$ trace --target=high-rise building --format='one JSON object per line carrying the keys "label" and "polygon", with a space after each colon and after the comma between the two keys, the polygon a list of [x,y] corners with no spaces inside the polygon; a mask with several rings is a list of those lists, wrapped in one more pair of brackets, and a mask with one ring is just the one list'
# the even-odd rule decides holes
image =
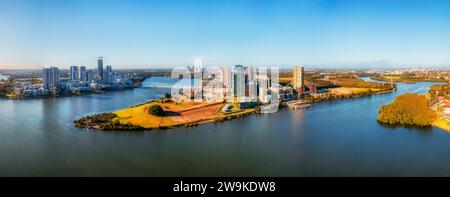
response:
{"label": "high-rise building", "polygon": [[106,67],[106,71],[104,75],[104,77],[105,83],[110,84],[112,83],[113,74],[112,71],[112,67],[111,65],[107,65]]}
{"label": "high-rise building", "polygon": [[304,85],[304,67],[300,66],[293,68],[293,88],[296,89],[301,89]]}
{"label": "high-rise building", "polygon": [[72,81],[77,80],[79,80],[79,76],[78,67],[76,66],[71,66],[70,69],[70,78]]}
{"label": "high-rise building", "polygon": [[95,71],[94,69],[90,69],[88,70],[87,71],[87,81],[90,82],[95,81],[95,75],[96,77]]}
{"label": "high-rise building", "polygon": [[86,68],[85,66],[80,66],[80,71],[79,73],[80,81],[88,81],[88,78]]}
{"label": "high-rise building", "polygon": [[52,67],[48,68],[43,68],[43,88],[46,89],[57,88],[59,85],[59,69],[56,67]]}
{"label": "high-rise building", "polygon": [[100,57],[98,59],[97,75],[97,77],[98,83],[102,83],[103,81],[103,59],[104,58]]}
{"label": "high-rise building", "polygon": [[227,99],[231,99],[230,98],[232,95],[232,73],[230,67],[226,66],[222,66],[221,69],[222,70],[221,73],[223,82],[224,94]]}
{"label": "high-rise building", "polygon": [[255,75],[256,73],[254,67],[250,66],[246,66],[248,67],[245,67],[245,95],[248,99],[248,101],[256,102],[256,93],[257,95],[256,84]]}
{"label": "high-rise building", "polygon": [[50,68],[43,68],[43,74],[42,72],[43,76],[42,79],[43,83],[43,87],[44,89],[48,89],[50,86]]}
{"label": "high-rise building", "polygon": [[257,93],[259,101],[266,103],[270,102],[271,95],[270,97],[269,92],[271,82],[269,77],[267,75],[267,70],[265,70],[257,76]]}
{"label": "high-rise building", "polygon": [[232,92],[233,96],[239,100],[239,98],[241,98],[245,97],[245,70],[243,66],[241,65],[237,65],[233,68],[232,73]]}

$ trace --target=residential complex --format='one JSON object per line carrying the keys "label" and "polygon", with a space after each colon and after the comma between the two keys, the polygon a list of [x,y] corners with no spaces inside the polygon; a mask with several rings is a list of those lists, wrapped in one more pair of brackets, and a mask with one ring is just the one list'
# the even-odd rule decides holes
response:
{"label": "residential complex", "polygon": [[59,69],[56,67],[51,67],[49,68],[44,68],[43,71],[43,88],[49,90],[47,89],[52,89],[58,87],[59,85]]}
{"label": "residential complex", "polygon": [[103,79],[103,57],[99,57],[97,61],[97,83],[102,83]]}
{"label": "residential complex", "polygon": [[117,90],[134,87],[137,83],[133,75],[121,73],[114,73],[111,65],[106,66],[106,72],[103,71],[103,58],[99,57],[96,72],[93,70],[89,70],[84,66],[77,67],[76,65],[70,66],[68,78],[61,78],[59,67],[42,68],[42,84],[34,84],[28,81],[23,82],[21,81],[14,83],[15,93],[16,97],[24,97],[47,96],[68,95],[102,91],[105,90]]}
{"label": "residential complex", "polygon": [[[277,72],[267,69],[260,68],[256,69],[250,66],[237,65],[233,67],[223,66],[219,69],[213,71],[207,70],[202,70],[200,75],[194,75],[194,69],[190,69],[182,76],[192,76],[189,78],[184,78],[175,85],[172,94],[175,100],[179,102],[188,101],[226,101],[230,103],[238,103],[241,107],[251,105],[258,103],[269,103],[274,99],[280,99],[280,93],[281,89],[279,84],[273,80],[278,78]],[[294,95],[291,87],[285,87],[284,90],[291,89],[291,95],[282,94],[284,99],[293,99]]]}

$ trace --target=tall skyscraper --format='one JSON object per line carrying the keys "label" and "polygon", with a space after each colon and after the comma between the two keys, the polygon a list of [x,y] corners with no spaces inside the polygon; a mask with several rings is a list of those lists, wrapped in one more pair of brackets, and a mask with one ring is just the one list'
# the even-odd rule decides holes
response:
{"label": "tall skyscraper", "polygon": [[230,99],[232,95],[232,73],[230,67],[226,66],[222,66],[221,69],[222,70],[221,73],[223,81],[224,94],[228,100],[229,99]]}
{"label": "tall skyscraper", "polygon": [[72,81],[77,80],[79,80],[79,76],[78,67],[76,66],[71,66],[70,69],[70,78]]}
{"label": "tall skyscraper", "polygon": [[112,71],[112,67],[111,65],[107,65],[106,68],[106,72],[104,76],[105,83],[110,84],[112,83],[112,76],[113,78],[112,74],[113,75]]}
{"label": "tall skyscraper", "polygon": [[42,80],[43,82],[43,87],[44,89],[48,89],[50,86],[50,68],[43,68],[43,74],[42,72],[43,76]]}
{"label": "tall skyscraper", "polygon": [[92,81],[96,81],[95,80],[96,73],[95,75],[95,70],[91,69],[90,69],[88,70],[87,71],[87,81],[91,83]]}
{"label": "tall skyscraper", "polygon": [[303,87],[304,85],[304,67],[300,66],[299,66],[293,69],[293,88],[295,89],[299,89]]}
{"label": "tall skyscraper", "polygon": [[239,100],[239,98],[241,98],[245,97],[245,70],[243,66],[241,65],[237,65],[233,68],[232,72],[232,76],[233,96]]}
{"label": "tall skyscraper", "polygon": [[46,89],[57,88],[59,84],[59,69],[56,67],[52,67],[48,68],[43,68],[43,88]]}
{"label": "tall skyscraper", "polygon": [[85,66],[80,66],[80,70],[79,74],[80,78],[80,81],[88,81],[88,78],[86,68]]}
{"label": "tall skyscraper", "polygon": [[97,75],[97,77],[98,83],[102,83],[103,81],[103,57],[99,57],[98,60]]}
{"label": "tall skyscraper", "polygon": [[246,67],[245,68],[245,96],[248,97],[249,100],[247,101],[256,101],[256,96],[257,92],[256,88],[255,71],[254,67],[252,66],[248,66]]}
{"label": "tall skyscraper", "polygon": [[270,97],[269,93],[270,85],[271,82],[269,77],[267,75],[267,70],[261,70],[258,76],[257,77],[257,94],[260,101],[264,103],[268,103],[270,101]]}

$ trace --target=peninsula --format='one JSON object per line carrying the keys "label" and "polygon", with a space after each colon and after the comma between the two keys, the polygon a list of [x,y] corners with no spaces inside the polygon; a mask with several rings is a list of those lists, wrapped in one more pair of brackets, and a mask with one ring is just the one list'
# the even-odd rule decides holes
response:
{"label": "peninsula", "polygon": [[[74,121],[75,127],[82,128],[108,130],[145,130],[195,126],[200,124],[223,121],[261,112],[261,108],[271,104],[272,95],[264,95],[268,92],[276,92],[277,100],[277,107],[296,105],[292,109],[303,108],[302,106],[309,106],[313,103],[331,100],[350,98],[390,92],[395,91],[396,87],[395,84],[388,84],[369,82],[360,79],[358,75],[342,71],[327,73],[311,72],[307,74],[303,72],[303,67],[298,67],[285,76],[280,76],[280,86],[267,89],[258,88],[259,90],[254,100],[241,100],[241,97],[235,97],[224,99],[218,99],[214,102],[208,102],[209,90],[204,87],[190,89],[185,94],[175,95],[166,94],[165,98],[160,99],[141,104],[117,111],[84,117]],[[241,90],[243,95],[245,95],[254,89],[249,83],[244,85],[244,89],[235,88],[231,91],[238,95]],[[192,92],[197,92],[202,94],[202,99],[194,101],[188,99]],[[267,78],[260,77],[256,80],[263,84]],[[241,69],[244,73],[243,76],[246,76],[245,69]]]}
{"label": "peninsula", "polygon": [[[186,127],[195,126],[200,124],[223,121],[256,113],[257,108],[253,108],[241,109],[235,105],[225,104],[224,102],[206,103],[199,103],[189,102],[177,103],[165,98],[158,100],[152,101],[114,112],[85,117],[78,120],[74,121],[75,125],[80,128],[112,130],[137,130],[166,129],[185,126]],[[154,112],[155,108],[159,110],[159,112]]]}

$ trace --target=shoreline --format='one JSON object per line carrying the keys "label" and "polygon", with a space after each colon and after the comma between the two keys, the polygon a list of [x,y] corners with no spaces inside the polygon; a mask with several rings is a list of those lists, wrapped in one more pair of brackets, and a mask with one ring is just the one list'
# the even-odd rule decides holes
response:
{"label": "shoreline", "polygon": [[433,126],[441,129],[447,132],[450,132],[450,125],[448,125],[446,121],[441,120],[437,120],[433,122],[432,125]]}
{"label": "shoreline", "polygon": [[[397,83],[412,84],[423,82],[427,82],[444,83],[448,81],[444,80],[439,80],[415,79],[405,79],[400,77],[392,80],[393,83]],[[373,76],[369,78],[375,81],[379,81],[382,82],[389,83],[392,81],[385,77],[375,77]]]}
{"label": "shoreline", "polygon": [[[116,125],[112,125],[111,123],[116,117],[120,120],[126,120],[133,117],[130,115],[124,115],[120,116],[122,111],[132,110],[136,108],[145,108],[152,104],[162,104],[157,100],[147,102],[112,112],[104,113],[105,114],[112,114],[115,116],[105,123],[91,123],[89,119],[95,119],[95,117],[103,114],[95,114],[91,116],[84,116],[74,121],[75,127],[79,128],[109,131],[119,131],[156,130],[163,130],[184,127],[191,127],[200,125],[226,121],[241,117],[243,117],[258,113],[258,107],[250,108],[235,112],[229,112],[212,115],[206,118],[199,118],[191,120],[183,121],[176,123],[170,123],[162,124],[163,121],[171,118],[166,116],[160,117],[153,117],[153,120],[159,120],[159,126],[145,126],[138,124],[134,124],[127,121],[121,122]],[[317,103],[336,100],[343,100],[369,96],[394,92],[396,90],[394,89],[386,91],[374,92],[371,94],[355,95],[351,96],[312,101],[311,103]],[[201,110],[212,105],[217,105],[218,103],[213,104],[208,104],[191,107],[180,109],[175,113],[189,113],[196,110]],[[279,108],[285,107],[283,102],[280,102]],[[226,103],[221,102],[221,109]],[[202,113],[194,113],[194,116],[200,114]],[[152,121],[150,117],[149,121]]]}
{"label": "shoreline", "polygon": [[130,90],[141,87],[142,86],[138,86],[136,87],[131,87],[118,90],[106,90],[89,92],[77,94],[64,95],[42,96],[21,97],[0,97],[0,99],[9,100],[24,100],[43,99],[60,98],[75,97],[80,96],[96,94],[103,94],[107,92],[119,92],[123,91]]}
{"label": "shoreline", "polygon": [[0,96],[0,99],[9,100],[24,100],[41,99],[60,98],[72,97],[88,95],[93,94],[102,94],[106,92],[118,92],[127,90],[131,90],[133,89],[142,87],[142,83],[146,78],[144,79],[138,83],[138,85],[132,87],[128,87],[121,89],[110,90],[106,89],[107,90],[90,91],[77,94],[73,94],[61,95],[52,95],[36,96],[20,97],[16,97]]}
{"label": "shoreline", "polygon": [[[99,130],[112,131],[163,130],[184,127],[191,127],[206,124],[220,122],[246,116],[257,113],[257,109],[255,108],[244,109],[236,112],[221,112],[221,109],[225,106],[225,102],[211,103],[207,104],[201,103],[188,103],[183,105],[193,105],[186,108],[181,108],[171,111],[166,111],[168,115],[158,116],[149,115],[147,111],[148,107],[154,105],[160,105],[166,108],[173,107],[177,104],[171,102],[169,103],[160,103],[157,99],[146,103],[140,104],[127,108],[116,111],[99,114],[95,114],[91,116],[85,116],[74,121],[75,127],[80,128]],[[141,121],[145,122],[137,125],[136,121]],[[203,118],[203,113],[211,113],[205,116]],[[174,116],[169,114],[178,114]]]}

